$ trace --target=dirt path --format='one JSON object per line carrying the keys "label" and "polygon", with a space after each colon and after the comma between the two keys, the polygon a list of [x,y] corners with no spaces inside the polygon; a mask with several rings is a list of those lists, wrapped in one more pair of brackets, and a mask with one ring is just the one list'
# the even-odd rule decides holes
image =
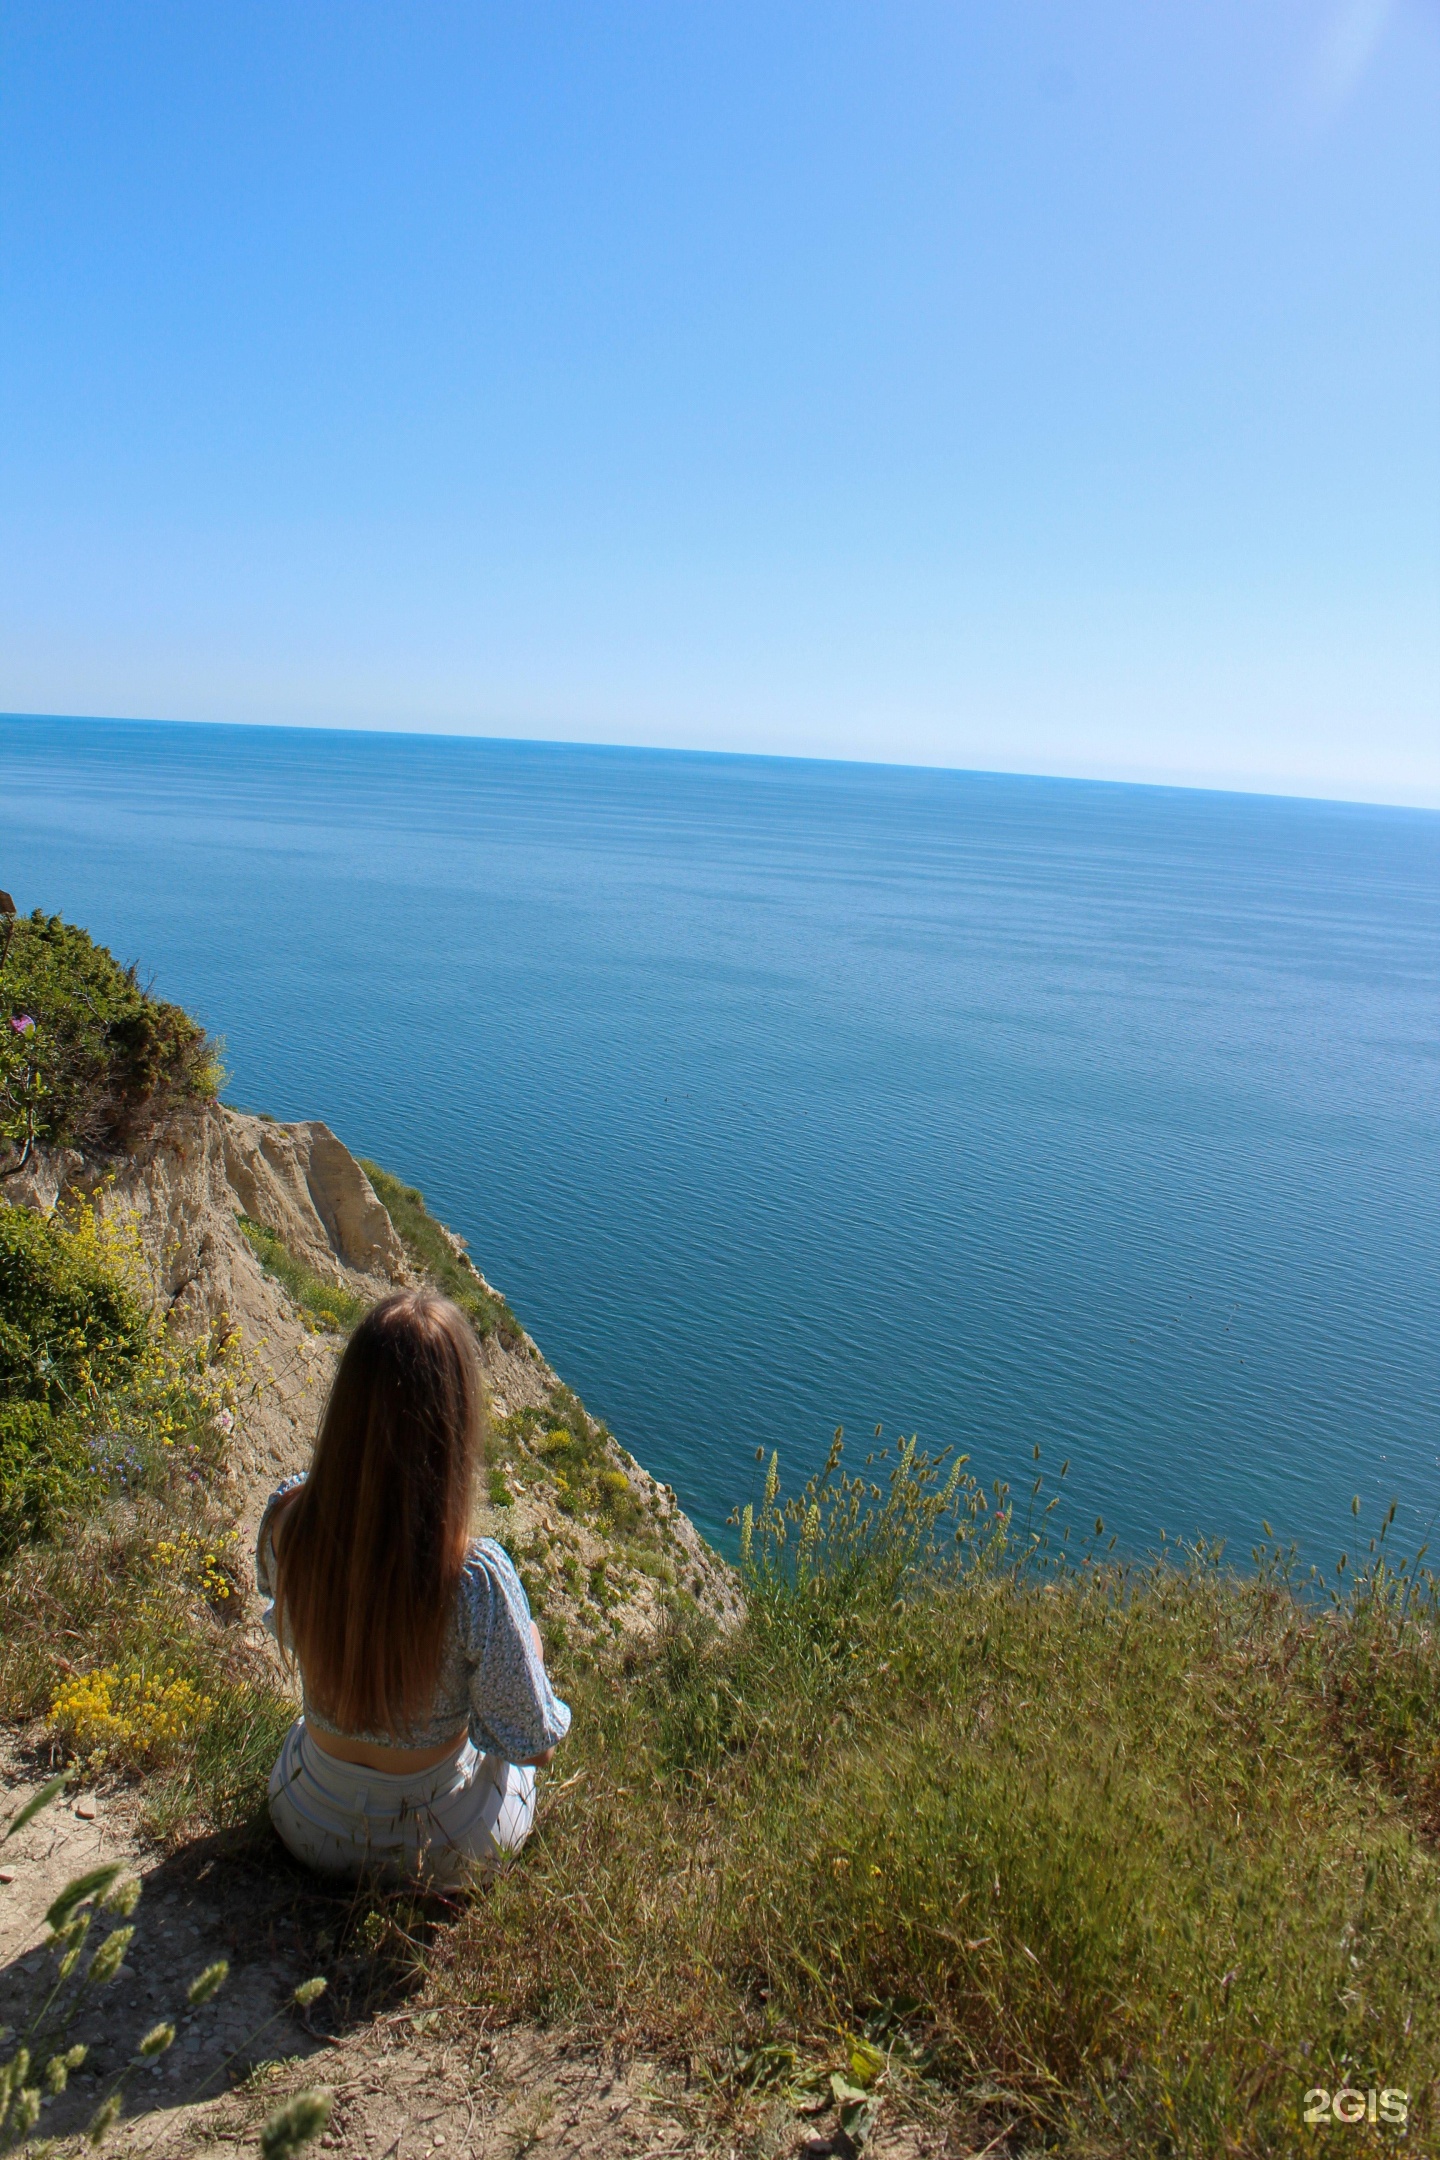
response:
{"label": "dirt path", "polygon": [[[308,1977],[293,1914],[286,1910],[286,1884],[273,1870],[223,1857],[214,1841],[204,1841],[172,1858],[158,1858],[140,1842],[134,1805],[125,1794],[84,1792],[53,1804],[0,1850],[0,2021],[22,2033],[41,1990],[52,1981],[56,1964],[45,1948],[47,1907],[72,1878],[115,1861],[145,1885],[133,1919],[137,1932],[118,1979],[104,1990],[91,1991],[69,2037],[86,2043],[91,2053],[70,2094],[46,2110],[46,2127],[52,2134],[86,2121],[143,2033],[165,2017],[177,2018],[176,2046],[131,2081],[133,2106],[167,2106],[196,2089],[221,2090],[218,2072],[257,2028],[283,2013],[252,2051],[321,2052],[285,2009],[298,1980]],[[220,1957],[232,1962],[231,1979],[210,2006],[186,2013],[185,1990],[199,1972]],[[9,1756],[0,1808],[7,1820],[37,1786],[36,1773]]]}

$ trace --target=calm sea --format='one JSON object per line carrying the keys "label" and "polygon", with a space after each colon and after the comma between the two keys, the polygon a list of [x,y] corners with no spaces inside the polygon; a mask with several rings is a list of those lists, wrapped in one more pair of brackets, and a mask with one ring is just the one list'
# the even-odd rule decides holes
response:
{"label": "calm sea", "polygon": [[412,737],[20,719],[0,722],[0,886],[82,923],[225,1038],[231,1100],[287,1119],[316,1117],[426,1190],[574,1386],[713,1534],[753,1484],[755,1447],[776,1445],[794,1477],[815,1466],[836,1423],[865,1445],[876,1423],[968,1449],[988,1479],[1071,1463],[1065,1514],[1137,1548],[1200,1528],[1247,1552],[1263,1518],[1319,1559],[1355,1545],[1352,1494],[1370,1521],[1394,1495],[1412,1548],[1440,1502],[1440,814],[895,768]]}

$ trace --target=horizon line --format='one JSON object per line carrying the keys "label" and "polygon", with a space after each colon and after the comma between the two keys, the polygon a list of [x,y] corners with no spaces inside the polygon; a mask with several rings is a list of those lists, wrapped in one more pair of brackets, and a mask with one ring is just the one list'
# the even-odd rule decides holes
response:
{"label": "horizon line", "polygon": [[442,742],[473,742],[493,745],[679,758],[854,767],[864,769],[1149,790],[1153,792],[1211,794],[1274,801],[1309,802],[1347,808],[1371,808],[1440,815],[1440,795],[1397,800],[1390,796],[1330,793],[1321,785],[1260,784],[1256,781],[1143,776],[1135,772],[1069,771],[969,763],[939,764],[924,760],[850,756],[801,751],[733,749],[677,743],[623,742],[560,735],[498,733],[471,726],[402,725],[349,721],[189,718],[149,715],[0,710],[0,724],[22,722],[118,727],[250,731]]}

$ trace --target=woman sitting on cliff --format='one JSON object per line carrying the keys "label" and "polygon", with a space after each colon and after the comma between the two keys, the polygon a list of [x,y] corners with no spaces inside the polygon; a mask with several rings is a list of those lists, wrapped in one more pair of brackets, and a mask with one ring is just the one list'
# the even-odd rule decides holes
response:
{"label": "woman sitting on cliff", "polygon": [[524,1589],[501,1546],[469,1537],[473,1479],[483,1451],[484,1399],[474,1340],[463,1313],[438,1295],[407,1290],[381,1300],[357,1327],[340,1361],[307,1476],[286,1480],[270,1498],[259,1526],[256,1567],[268,1624],[303,1678],[303,1714],[291,1728],[270,1779],[270,1813],[282,1840],[297,1857],[325,1873],[353,1875],[365,1870],[457,1883],[470,1865],[515,1852],[529,1833],[535,1809],[535,1767],[549,1762],[571,1716],[551,1690]]}

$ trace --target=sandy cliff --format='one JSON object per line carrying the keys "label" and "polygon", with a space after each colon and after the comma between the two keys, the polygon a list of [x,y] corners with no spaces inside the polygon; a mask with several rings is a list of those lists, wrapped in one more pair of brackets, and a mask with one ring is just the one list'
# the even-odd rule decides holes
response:
{"label": "sandy cliff", "polygon": [[[262,1225],[311,1273],[368,1301],[421,1276],[361,1165],[323,1123],[278,1124],[211,1103],[190,1108],[170,1118],[123,1159],[93,1162],[72,1150],[43,1152],[5,1190],[9,1202],[48,1210],[65,1196],[88,1195],[105,1214],[119,1213],[136,1223],[156,1297],[180,1328],[239,1333],[247,1380],[228,1459],[234,1510],[244,1534],[251,1534],[266,1494],[281,1476],[304,1467],[341,1344],[338,1334],[321,1330],[264,1264],[238,1218]],[[704,1543],[670,1493],[597,1426],[593,1452],[621,1497],[618,1516],[578,1507],[564,1476],[550,1466],[545,1418],[562,1394],[560,1380],[529,1336],[507,1343],[496,1330],[480,1343],[495,1432],[491,1453],[508,1505],[490,1506],[482,1490],[476,1528],[501,1538],[516,1559],[545,1618],[579,1644],[601,1649],[651,1634],[674,1605],[691,1602],[723,1624],[739,1610],[732,1573]]]}

